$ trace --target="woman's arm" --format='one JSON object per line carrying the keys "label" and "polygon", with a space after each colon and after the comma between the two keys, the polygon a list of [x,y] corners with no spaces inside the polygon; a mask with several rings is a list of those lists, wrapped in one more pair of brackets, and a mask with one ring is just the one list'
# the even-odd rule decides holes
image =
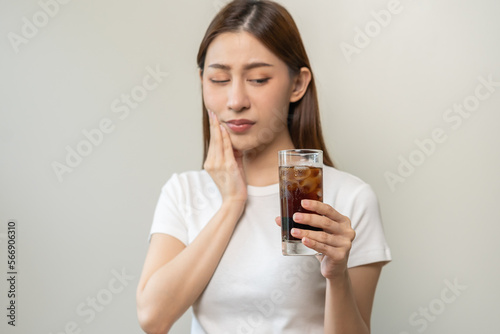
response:
{"label": "woman's arm", "polygon": [[179,240],[171,236],[159,234],[153,235],[137,291],[137,308],[139,321],[144,331],[151,334],[166,333],[177,319],[195,302],[205,288],[212,276],[225,250],[237,223],[244,210],[247,197],[246,181],[242,165],[242,155],[238,152],[234,152],[229,136],[225,129],[221,127],[215,115],[209,111],[211,137],[207,156],[204,167],[217,185],[222,198],[222,204],[220,208],[198,235],[187,247]]}
{"label": "woman's arm", "polygon": [[325,333],[341,333],[345,334],[354,333],[370,333],[370,320],[373,302],[377,283],[383,265],[381,262],[348,269],[345,276],[334,279],[327,279],[327,283],[325,309]]}
{"label": "woman's arm", "polygon": [[332,334],[365,334],[370,333],[370,317],[376,287],[383,262],[347,269],[347,263],[351,246],[356,234],[351,225],[350,219],[342,215],[329,205],[318,201],[303,200],[301,205],[305,208],[318,214],[294,213],[294,221],[304,224],[322,228],[323,231],[292,229],[292,235],[303,240],[303,244],[315,250],[320,253],[321,269],[322,274],[327,280],[325,311],[325,333]]}
{"label": "woman's arm", "polygon": [[193,242],[186,247],[177,239],[171,236],[162,234],[153,234],[137,292],[137,307],[139,322],[144,331],[149,334],[166,333],[174,323],[198,298],[210,280],[229,241],[235,226],[243,210],[243,205],[228,203],[222,206]]}

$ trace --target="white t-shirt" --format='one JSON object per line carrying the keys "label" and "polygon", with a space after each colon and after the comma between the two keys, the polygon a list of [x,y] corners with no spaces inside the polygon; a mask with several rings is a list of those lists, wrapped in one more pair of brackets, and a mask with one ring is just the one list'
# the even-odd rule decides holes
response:
{"label": "white t-shirt", "polygon": [[[320,271],[319,261],[314,256],[282,256],[281,251],[281,232],[274,219],[280,215],[279,184],[264,187],[248,186],[248,197],[245,209],[214,274],[203,293],[193,306],[192,333],[222,334],[295,333],[323,333],[325,293],[325,280]],[[354,176],[325,165],[323,172],[323,200],[342,214],[350,218],[356,234],[349,256],[348,268],[375,262],[391,260],[390,250],[385,239],[376,197],[370,186]],[[222,200],[217,187],[207,172],[203,170],[173,175],[163,188],[156,209],[150,233],[165,233],[175,237],[188,246],[221,206]]]}

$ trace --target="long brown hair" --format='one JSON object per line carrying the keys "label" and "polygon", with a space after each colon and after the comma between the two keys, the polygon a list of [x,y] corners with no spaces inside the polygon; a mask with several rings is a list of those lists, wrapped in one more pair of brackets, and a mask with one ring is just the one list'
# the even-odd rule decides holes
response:
{"label": "long brown hair", "polygon": [[[215,17],[209,26],[201,43],[197,57],[198,66],[202,72],[205,64],[205,59],[208,48],[212,41],[222,33],[231,32],[245,31],[253,35],[264,45],[279,58],[286,63],[291,74],[299,74],[301,67],[307,67],[311,72],[311,79],[305,94],[300,100],[289,105],[288,122],[288,129],[295,148],[318,149],[323,150],[323,156],[324,164],[333,167],[333,163],[327,151],[322,135],[319,110],[319,106],[314,78],[307,54],[304,47],[300,34],[292,17],[284,7],[272,1],[264,0],[234,0],[225,6]],[[210,137],[209,122],[206,108],[202,98],[203,120],[204,161],[207,155]]]}

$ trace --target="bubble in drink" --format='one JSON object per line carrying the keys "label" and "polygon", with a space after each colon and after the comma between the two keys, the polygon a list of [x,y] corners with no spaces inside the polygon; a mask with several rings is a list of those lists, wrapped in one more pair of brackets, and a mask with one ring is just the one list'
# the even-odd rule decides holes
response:
{"label": "bubble in drink", "polygon": [[297,223],[293,221],[293,215],[295,212],[312,213],[311,211],[304,209],[301,205],[301,200],[304,199],[323,201],[322,194],[322,168],[318,167],[290,166],[279,166],[280,184],[281,215],[282,219],[282,240],[301,240],[294,237],[290,234],[291,229],[295,227],[302,229],[321,231],[321,229],[307,225]]}

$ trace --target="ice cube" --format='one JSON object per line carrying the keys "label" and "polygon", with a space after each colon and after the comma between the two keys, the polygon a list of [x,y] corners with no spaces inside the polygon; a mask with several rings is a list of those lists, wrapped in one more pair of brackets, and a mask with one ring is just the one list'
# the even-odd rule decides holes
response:
{"label": "ice cube", "polygon": [[296,181],[288,181],[285,186],[287,191],[291,192],[292,193],[299,187],[299,183]]}
{"label": "ice cube", "polygon": [[311,170],[309,167],[295,166],[294,169],[294,175],[296,180],[302,180],[306,178],[311,174]]}
{"label": "ice cube", "polygon": [[316,179],[317,178],[307,178],[300,182],[301,187],[301,191],[306,194],[313,192],[318,186],[319,184]]}

